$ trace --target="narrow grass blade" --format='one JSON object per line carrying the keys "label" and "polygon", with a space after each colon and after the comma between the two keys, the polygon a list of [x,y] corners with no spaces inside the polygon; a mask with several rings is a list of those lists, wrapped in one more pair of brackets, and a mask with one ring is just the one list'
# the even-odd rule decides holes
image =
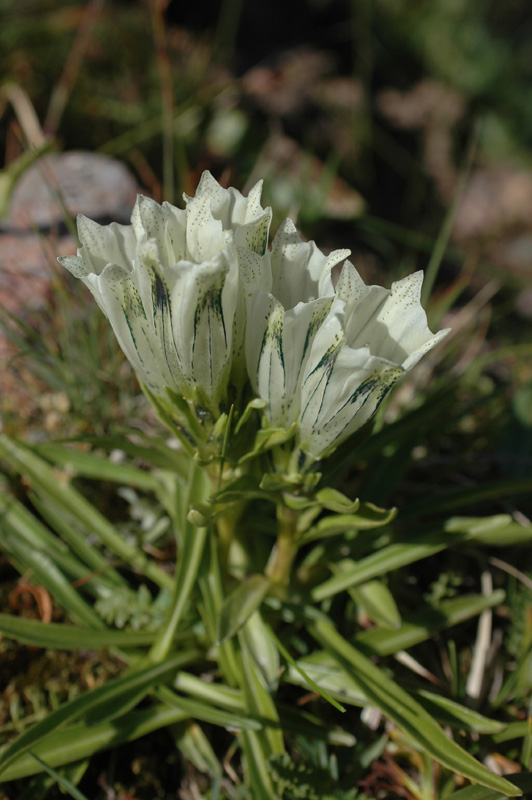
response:
{"label": "narrow grass blade", "polygon": [[222,606],[218,626],[218,645],[222,644],[237,633],[261,604],[271,585],[269,580],[262,575],[251,576],[236,588],[225,600]]}
{"label": "narrow grass blade", "polygon": [[284,658],[302,677],[311,689],[328,702],[334,707],[341,712],[345,712],[345,707],[338,702],[326,691],[320,688],[309,676],[293,657],[274,633],[270,629],[270,635]]}
{"label": "narrow grass blade", "polygon": [[423,542],[416,541],[389,545],[359,561],[353,569],[348,572],[334,576],[316,587],[310,592],[313,602],[319,602],[396,569],[423,559],[442,551],[448,547],[448,542],[442,541],[441,535],[439,541],[435,540]]}
{"label": "narrow grass blade", "polygon": [[[114,748],[123,743],[133,741],[156,730],[188,719],[188,715],[179,709],[158,705],[152,708],[128,713],[119,719],[89,727],[83,722],[62,730],[53,731],[48,737],[31,748],[33,753],[37,755],[51,767],[56,768],[93,755],[108,748]],[[42,769],[27,751],[18,757],[0,774],[3,783],[39,773]]]}
{"label": "narrow grass blade", "polygon": [[[459,791],[447,796],[447,800],[506,800],[510,795],[480,786],[470,786]],[[529,795],[532,791],[532,774],[528,773],[520,773],[506,776],[508,782],[519,788],[521,794]]]}
{"label": "narrow grass blade", "polygon": [[[59,650],[76,650],[120,648],[125,649],[149,646],[157,636],[156,632],[132,631],[92,630],[62,623],[46,623],[9,614],[0,613],[0,633],[19,642],[33,646]],[[175,640],[182,642],[194,640],[194,634],[178,633]]]}
{"label": "narrow grass blade", "polygon": [[355,638],[356,646],[368,654],[376,654],[382,656],[394,654],[401,650],[406,650],[428,639],[441,629],[450,627],[480,614],[483,610],[501,605],[505,598],[505,594],[503,590],[498,589],[488,596],[478,594],[455,598],[442,602],[436,607],[428,607],[408,617],[404,618],[400,628],[396,630],[378,627],[359,633]]}
{"label": "narrow grass blade", "polygon": [[94,629],[105,629],[105,624],[92,608],[72,586],[70,582],[52,560],[45,553],[27,546],[25,542],[5,532],[0,537],[5,551],[11,555],[24,571],[32,571],[34,581],[39,583],[46,588],[55,599],[67,612],[72,619],[85,624]]}
{"label": "narrow grass blade", "polygon": [[532,490],[532,479],[509,479],[492,482],[486,482],[481,485],[465,489],[452,490],[438,495],[431,492],[430,499],[424,499],[403,507],[401,511],[401,521],[417,517],[438,515],[470,506],[483,501],[520,494],[530,494]]}
{"label": "narrow grass blade", "polygon": [[[109,566],[105,559],[95,548],[91,548],[82,537],[82,552],[86,557],[85,562],[76,556],[76,548],[67,546],[64,541],[53,533],[28,509],[13,496],[6,495],[0,498],[0,543],[2,538],[2,529],[5,535],[8,531],[19,539],[24,540],[31,548],[44,552],[73,581],[83,580],[90,583],[95,575],[99,576],[97,583],[106,583],[108,587],[126,585],[121,576]],[[70,543],[71,527],[66,532],[65,540]],[[42,504],[37,503],[36,508],[41,511]],[[90,589],[95,588],[93,582]],[[98,594],[94,589],[93,594]]]}
{"label": "narrow grass blade", "polygon": [[190,524],[187,519],[187,512],[191,505],[203,500],[211,488],[208,476],[204,471],[191,462],[191,470],[185,498],[181,508],[177,509],[176,516],[180,518],[181,549],[173,583],[173,592],[170,612],[159,635],[150,652],[150,659],[154,662],[160,661],[167,657],[176,631],[197,579],[207,536],[207,528],[198,528]]}
{"label": "narrow grass blade", "polygon": [[267,722],[267,726],[260,732],[256,734],[259,739],[266,759],[273,754],[282,754],[285,750],[283,736],[280,726],[277,710],[264,678],[249,651],[244,645],[242,651],[242,658],[244,683],[243,687],[248,711],[251,715]]}
{"label": "narrow grass blade", "polygon": [[30,752],[29,754],[39,765],[42,769],[44,771],[50,775],[65,792],[68,793],[73,800],[88,800],[85,795],[80,792],[71,782],[62,776],[55,770],[47,764],[34,753]]}
{"label": "narrow grass blade", "polygon": [[451,236],[459,204],[465,190],[477,148],[480,127],[478,123],[474,128],[469,143],[464,165],[460,171],[451,204],[448,209],[442,226],[439,233],[426,269],[421,299],[422,305],[426,305],[430,297],[437,275]]}
{"label": "narrow grass blade", "polygon": [[171,707],[181,709],[186,712],[191,719],[195,719],[231,730],[251,730],[260,731],[263,727],[263,722],[246,714],[246,712],[240,712],[237,716],[235,713],[218,709],[209,704],[193,699],[181,697],[167,687],[161,686],[154,690],[154,695],[162,702]]}
{"label": "narrow grass blade", "polygon": [[324,620],[318,620],[310,627],[310,632],[326,649],[346,674],[354,676],[370,702],[382,710],[384,714],[401,728],[426,752],[438,762],[455,772],[475,782],[507,794],[511,797],[520,795],[521,791],[504,779],[493,774],[453,741],[449,739],[427,711],[405,691],[359,651],[342,638],[330,623]]}
{"label": "narrow grass blade", "polygon": [[68,471],[74,477],[82,477],[132,486],[147,491],[153,491],[156,485],[156,480],[152,473],[129,464],[116,463],[110,460],[109,458],[62,444],[50,443],[34,445],[30,449],[42,458]]}
{"label": "narrow grass blade", "polygon": [[60,481],[50,466],[26,447],[10,439],[4,435],[0,435],[0,456],[4,458],[27,479],[29,479],[35,488],[54,501],[72,515],[114,553],[126,563],[137,569],[161,587],[172,588],[173,580],[155,564],[139,549],[127,543],[106,518],[71,485]]}
{"label": "narrow grass blade", "polygon": [[170,659],[162,664],[110,681],[104,685],[86,693],[63,705],[27,730],[0,752],[0,773],[20,756],[65,726],[79,719],[100,706],[120,702],[124,696],[135,690],[153,686],[167,679],[174,672],[185,664],[199,657],[199,651],[189,650]]}

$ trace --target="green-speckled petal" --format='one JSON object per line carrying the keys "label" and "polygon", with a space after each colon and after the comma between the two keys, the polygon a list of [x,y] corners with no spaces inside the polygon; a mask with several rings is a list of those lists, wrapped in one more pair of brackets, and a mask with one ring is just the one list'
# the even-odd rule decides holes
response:
{"label": "green-speckled petal", "polygon": [[292,221],[287,219],[281,225],[273,241],[271,258],[272,264],[272,292],[280,301],[286,309],[293,308],[300,302],[307,302],[322,296],[334,296],[334,290],[331,278],[331,271],[335,265],[341,262],[350,254],[349,250],[335,250],[327,257],[319,250],[314,242],[302,242]]}

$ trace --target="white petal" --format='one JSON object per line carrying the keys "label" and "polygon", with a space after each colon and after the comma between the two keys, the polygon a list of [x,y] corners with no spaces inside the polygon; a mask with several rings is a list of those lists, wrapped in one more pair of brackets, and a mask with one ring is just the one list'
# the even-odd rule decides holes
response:
{"label": "white petal", "polygon": [[99,275],[108,264],[116,264],[129,271],[131,270],[131,262],[134,255],[136,241],[131,226],[118,225],[118,223],[102,226],[82,215],[78,215],[77,222],[78,234],[82,247],[78,250],[78,254],[83,260],[87,268],[87,272],[92,271]]}
{"label": "white petal", "polygon": [[333,296],[334,290],[330,274],[333,267],[347,257],[350,251],[346,250],[335,251],[327,257],[318,249],[314,242],[302,242],[292,221],[288,218],[281,225],[273,241],[271,258],[272,258],[273,293],[281,302],[286,309],[292,308],[299,302],[307,302],[321,296]]}
{"label": "white petal", "polygon": [[[194,197],[184,196],[187,203],[187,212],[196,202],[203,209],[202,216],[205,217],[205,209],[209,209],[213,219],[220,222],[223,230],[232,232],[236,244],[240,247],[247,248],[262,255],[266,252],[272,213],[270,208],[262,209],[260,202],[262,181],[258,182],[253,188],[247,198],[234,188],[224,189],[207,170],[202,176]],[[194,256],[194,251],[189,248],[189,254]],[[210,253],[211,257],[216,253],[211,249]]]}
{"label": "white petal", "polygon": [[58,262],[64,267],[71,272],[72,275],[77,278],[83,278],[93,270],[89,265],[88,266],[81,256],[66,256],[64,257],[58,257]]}
{"label": "white petal", "polygon": [[138,241],[145,239],[154,239],[158,247],[162,264],[171,265],[184,258],[185,254],[186,222],[186,212],[176,208],[168,203],[159,204],[149,198],[139,195],[132,214],[132,222]]}
{"label": "white petal", "polygon": [[[314,422],[309,415],[302,416],[300,427],[301,448],[315,459],[319,459],[330,450],[340,444],[369,421],[393,384],[403,372],[400,367],[391,367],[370,356],[369,351],[360,350],[347,353],[346,363],[341,363],[345,348],[336,362],[330,378],[330,383],[325,393],[324,401],[317,418]],[[343,383],[343,391],[335,397],[330,396]],[[345,375],[346,367],[349,372],[349,378]],[[364,351],[367,355],[364,360]]]}
{"label": "white petal", "polygon": [[272,214],[271,209],[267,208],[261,215],[250,221],[236,227],[233,222],[235,243],[240,247],[249,249],[261,255],[265,254],[267,250],[268,240]]}
{"label": "white petal", "polygon": [[435,345],[443,337],[439,335],[436,340],[427,325],[426,315],[420,303],[420,296],[423,273],[419,272],[392,284],[391,291],[379,286],[365,286],[352,265],[348,263],[343,268],[337,288],[338,295],[346,301],[346,314],[345,323],[346,341],[351,348],[368,347],[372,354],[402,367],[406,370],[412,368],[426,351]]}
{"label": "white petal", "polygon": [[283,424],[282,411],[286,393],[283,347],[283,325],[284,311],[280,303],[269,293],[262,291],[256,291],[247,303],[247,312],[248,322],[245,346],[248,372],[253,390],[257,395],[268,403],[268,418],[271,425],[279,426]]}
{"label": "white petal", "polygon": [[237,298],[237,268],[234,257],[222,252],[213,263],[195,264],[191,262],[181,262],[173,272],[171,286],[172,319],[175,343],[189,380],[215,404],[221,402],[231,363],[233,321]]}
{"label": "white petal", "polygon": [[212,214],[211,204],[209,195],[204,194],[192,198],[187,204],[186,241],[186,259],[200,263],[209,261],[224,249],[233,236],[230,232],[224,232],[221,221],[215,219]]}
{"label": "white petal", "polygon": [[150,390],[157,394],[163,394],[165,385],[180,392],[185,389],[178,375],[170,373],[162,350],[148,318],[139,293],[130,276],[114,267],[105,269],[101,276],[92,275],[87,279],[87,283],[95,295],[99,296],[102,309],[109,319],[122,349],[140,378]]}

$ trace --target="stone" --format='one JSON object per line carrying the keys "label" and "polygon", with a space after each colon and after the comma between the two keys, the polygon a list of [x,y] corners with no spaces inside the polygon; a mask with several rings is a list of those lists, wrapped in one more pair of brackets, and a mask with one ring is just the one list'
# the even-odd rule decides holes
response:
{"label": "stone", "polygon": [[25,171],[15,186],[6,218],[0,221],[1,229],[13,231],[22,231],[34,229],[47,230],[63,222],[64,214],[58,197],[62,197],[66,207],[74,218],[79,212],[99,221],[114,220],[128,223],[138,190],[135,180],[124,164],[104,155],[81,151],[70,151],[64,153],[45,155]]}

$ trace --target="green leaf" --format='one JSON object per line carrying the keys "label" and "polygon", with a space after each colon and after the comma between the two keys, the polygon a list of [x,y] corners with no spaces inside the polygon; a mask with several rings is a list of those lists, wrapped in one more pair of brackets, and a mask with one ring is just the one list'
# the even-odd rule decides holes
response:
{"label": "green leaf", "polygon": [[337,490],[332,488],[327,487],[318,491],[315,496],[316,500],[323,508],[336,513],[352,514],[358,510],[360,506],[360,499],[352,500]]}
{"label": "green leaf", "polygon": [[64,469],[73,477],[82,477],[128,485],[147,491],[154,491],[156,480],[152,473],[127,464],[113,462],[109,458],[62,444],[52,443],[43,443],[36,445],[32,445],[31,450],[41,457]]}
{"label": "green leaf", "polygon": [[447,628],[478,615],[485,609],[495,607],[501,604],[505,598],[504,590],[497,589],[490,596],[480,595],[469,595],[444,601],[436,607],[428,607],[404,619],[399,630],[393,630],[377,627],[357,634],[354,641],[359,648],[370,654],[390,655],[402,650],[406,650],[428,639],[441,629]]}
{"label": "green leaf", "polygon": [[206,472],[191,462],[189,480],[186,489],[185,501],[181,510],[181,550],[174,578],[172,599],[168,616],[159,635],[150,652],[150,658],[154,661],[160,661],[167,656],[183,613],[188,603],[198,575],[207,536],[207,528],[197,528],[190,524],[186,518],[186,510],[192,502],[202,499],[210,489],[210,481]]}
{"label": "green leaf", "polygon": [[362,559],[347,573],[335,576],[320,584],[311,591],[311,597],[314,602],[319,602],[365,582],[411,563],[421,560],[442,551],[448,547],[449,541],[442,541],[442,535],[438,537],[427,538],[425,542],[415,541],[392,544]]}
{"label": "green leaf", "polygon": [[468,539],[489,546],[502,547],[529,544],[532,540],[532,526],[524,526],[513,520],[510,515],[502,514],[489,517],[452,517],[445,524],[445,530],[452,533],[466,533]]}
{"label": "green leaf", "polygon": [[251,730],[260,731],[263,727],[262,721],[254,718],[241,711],[237,714],[216,708],[209,704],[193,699],[181,697],[167,687],[161,686],[154,690],[154,695],[168,706],[180,709],[186,712],[191,719],[195,719],[231,730]]}
{"label": "green leaf", "polygon": [[319,539],[344,534],[351,531],[357,531],[372,530],[389,524],[397,515],[397,508],[383,509],[369,503],[361,503],[356,514],[339,514],[332,516],[328,516],[320,520],[301,537],[301,542],[305,543]]}
{"label": "green leaf", "polygon": [[[216,642],[218,621],[224,599],[224,592],[221,573],[218,541],[214,531],[210,530],[208,534],[208,545],[205,549],[203,558],[200,566],[198,583],[200,588],[202,600],[200,607],[200,612],[204,621],[209,642]],[[217,658],[226,679],[232,686],[241,686],[241,664],[234,641],[229,640],[219,647]]]}
{"label": "green leaf", "polygon": [[215,493],[210,499],[213,504],[223,504],[235,502],[239,502],[243,500],[258,499],[272,500],[272,494],[261,490],[258,480],[254,477],[249,475],[243,475],[228,483],[224,487],[221,491]]}
{"label": "green leaf", "polygon": [[[181,710],[162,705],[158,705],[152,708],[131,712],[116,720],[89,727],[83,722],[62,730],[52,730],[48,736],[31,748],[33,754],[37,755],[51,767],[55,768],[89,757],[102,750],[116,747],[125,742],[130,742],[159,729],[187,719],[189,715]],[[41,767],[28,752],[18,756],[0,775],[3,783],[36,774],[41,771]]]}
{"label": "green leaf", "polygon": [[[78,529],[77,522],[72,515],[66,514],[63,508],[49,498],[41,497],[34,492],[29,492],[29,498],[38,514],[43,518],[57,535],[60,544],[64,544],[71,559],[75,556],[85,565],[83,572],[78,576],[79,569],[71,573],[74,580],[79,580],[87,586],[87,590],[99,597],[101,589],[107,593],[118,587],[123,590],[128,588],[127,582],[109,562],[99,550],[90,543],[90,538]],[[60,565],[70,566],[62,556],[61,560],[54,553],[53,558]],[[51,556],[49,545],[45,551]]]}
{"label": "green leaf", "polygon": [[[136,631],[129,632],[106,630],[93,630],[70,625],[63,623],[44,623],[36,620],[28,619],[11,614],[0,614],[0,633],[22,643],[39,647],[60,650],[94,650],[116,648],[126,649],[147,646],[151,645],[156,637],[156,632]],[[181,643],[194,640],[194,634],[186,632],[179,632],[173,641]]]}
{"label": "green leaf", "polygon": [[243,762],[244,770],[245,785],[251,789],[253,800],[279,800],[274,791],[267,763],[267,758],[262,748],[261,741],[257,733],[249,731],[244,731],[241,736],[243,751],[245,757]]}
{"label": "green leaf", "polygon": [[339,703],[327,692],[319,687],[308,675],[302,667],[292,656],[275,634],[270,629],[270,634],[279,650],[285,659],[302,677],[309,687],[328,702],[334,707],[341,712],[345,712],[346,708]]}
{"label": "green leaf", "polygon": [[281,673],[279,652],[270,635],[271,630],[269,625],[264,620],[260,611],[256,611],[251,616],[242,630],[240,635],[262,674],[268,686],[272,688],[276,687]]}
{"label": "green leaf", "polygon": [[[295,669],[301,674],[311,675],[321,690],[327,689],[336,697],[348,704],[360,707],[367,706],[370,702],[356,676],[349,676],[339,667],[330,654],[325,651],[316,651],[304,660],[297,662],[288,674],[288,682],[301,686],[305,684],[296,674]],[[422,690],[415,693],[422,707],[430,712],[431,716],[443,724],[459,729],[489,734],[497,733],[506,728],[506,724],[488,718],[445,697]]]}
{"label": "green leaf", "polygon": [[[0,496],[0,547],[2,543],[2,530],[5,535],[9,532],[19,540],[25,540],[30,547],[45,553],[72,582],[80,580],[90,584],[89,591],[98,596],[97,586],[106,585],[109,589],[113,586],[126,586],[125,580],[112,568],[101,554],[87,543],[71,526],[66,525],[66,530],[61,529],[60,535],[64,533],[64,542],[53,533],[28,509],[13,496],[6,494],[4,497]],[[32,498],[41,516],[50,521],[46,509]],[[76,548],[78,536],[81,540],[80,549]],[[3,549],[7,549],[7,541],[3,541]],[[77,558],[76,553],[82,558]],[[54,516],[54,522],[58,521]]]}
{"label": "green leaf", "polygon": [[282,428],[270,428],[257,431],[252,449],[239,460],[241,464],[255,457],[261,453],[271,448],[285,443],[295,436],[297,429],[297,423],[293,423],[288,429]]}
{"label": "green leaf", "polygon": [[[469,786],[459,791],[447,796],[447,800],[503,800],[513,795],[510,795],[480,786]],[[532,792],[532,774],[528,773],[520,773],[506,776],[507,781],[520,789],[521,794],[526,794],[528,797]]]}
{"label": "green leaf", "polygon": [[83,718],[86,725],[90,726],[101,723],[112,721],[123,716],[128,712],[133,710],[145,698],[149,691],[150,685],[142,685],[140,688],[134,687],[127,691],[122,692],[119,697],[113,697],[105,701],[99,703],[85,713]]}
{"label": "green leaf", "polygon": [[[399,629],[401,625],[401,617],[396,603],[392,594],[386,585],[381,580],[372,580],[358,586],[349,590],[352,597],[355,601],[365,612],[371,621],[379,625],[394,629]],[[341,562],[342,567],[345,562]]]}
{"label": "green leaf", "polygon": [[[183,481],[187,481],[190,459],[184,451],[171,448],[165,442],[150,435],[144,434],[140,430],[135,430],[135,438],[146,441],[148,446],[131,441],[128,437],[130,432],[105,436],[90,436],[85,434],[80,438],[67,440],[73,443],[79,442],[105,449],[109,452],[113,450],[119,450],[134,459],[139,459],[154,467],[177,474]],[[41,445],[32,445],[39,454]]]}
{"label": "green leaf", "polygon": [[486,734],[493,734],[501,732],[506,728],[506,724],[497,720],[491,719],[448,698],[426,690],[418,690],[416,694],[425,708],[436,718],[441,722],[456,727],[463,727],[471,731]]}
{"label": "green leaf", "polygon": [[182,694],[186,694],[209,703],[237,713],[243,712],[245,708],[244,698],[241,690],[219,683],[208,682],[194,675],[184,672],[178,672],[172,684],[173,688]]}
{"label": "green leaf", "polygon": [[352,748],[356,743],[356,738],[353,734],[342,729],[337,726],[330,726],[320,718],[306,711],[279,703],[278,707],[279,715],[283,731],[287,734],[295,734],[325,742],[329,745]]}
{"label": "green leaf", "polygon": [[81,793],[72,783],[47,764],[35,754],[30,752],[30,754],[43,770],[51,776],[70,796],[74,800],[87,800],[86,796]]}
{"label": "green leaf", "polygon": [[237,587],[225,600],[222,606],[218,624],[217,643],[219,645],[224,643],[239,631],[253,613],[259,607],[270,588],[270,581],[263,575],[256,574],[250,577]]}
{"label": "green leaf", "polygon": [[[174,671],[200,656],[200,651],[189,650],[177,655],[163,663],[108,682],[104,685],[86,693],[63,705],[27,730],[0,752],[0,774],[20,756],[37,745],[59,729],[77,720],[101,706],[114,702],[119,703],[123,697],[133,691],[152,686],[168,678]],[[78,757],[85,757],[85,753]],[[53,767],[58,763],[52,763]],[[49,760],[43,756],[44,760]]]}
{"label": "green leaf", "polygon": [[173,726],[172,733],[177,748],[181,755],[189,762],[200,772],[207,774],[213,778],[220,780],[223,773],[223,768],[215,753],[209,740],[199,724],[188,722]]}
{"label": "green leaf", "polygon": [[50,466],[24,446],[0,433],[0,457],[4,457],[21,475],[30,480],[36,490],[42,493],[70,513],[106,546],[126,563],[139,570],[161,587],[171,588],[173,584],[172,579],[155,564],[146,557],[142,550],[127,543],[106,518],[73,487],[69,483],[61,482]]}
{"label": "green leaf", "polygon": [[247,709],[250,714],[266,722],[266,726],[261,732],[256,734],[260,741],[264,759],[275,753],[282,753],[285,749],[282,731],[280,727],[277,709],[263,676],[252,656],[244,645],[241,653],[243,668],[243,686]]}
{"label": "green leaf", "polygon": [[529,734],[529,727],[530,723],[527,719],[526,721],[510,723],[506,726],[505,730],[500,733],[493,736],[493,740],[497,743],[508,741],[515,739],[521,739]]}
{"label": "green leaf", "polygon": [[511,797],[520,795],[521,791],[504,779],[492,773],[454,742],[449,739],[427,711],[365,656],[341,637],[330,623],[324,620],[317,620],[310,628],[310,632],[327,650],[347,675],[354,677],[368,699],[401,728],[426,752],[434,759],[454,772],[490,788],[505,792]]}

